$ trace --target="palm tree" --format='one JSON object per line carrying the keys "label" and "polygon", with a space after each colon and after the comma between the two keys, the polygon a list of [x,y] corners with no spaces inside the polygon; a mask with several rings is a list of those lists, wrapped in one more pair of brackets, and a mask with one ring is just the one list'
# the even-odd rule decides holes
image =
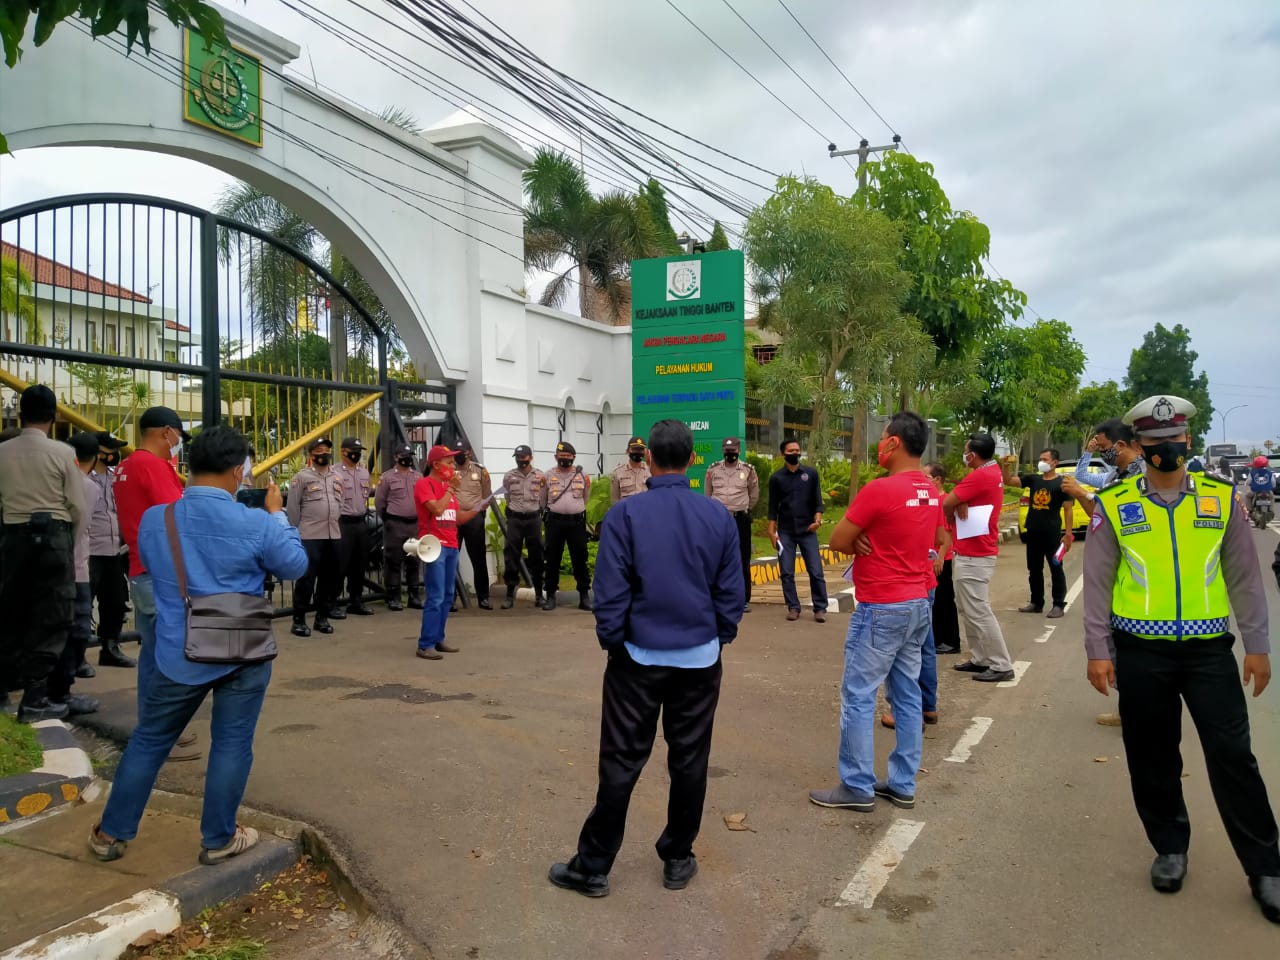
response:
{"label": "palm tree", "polygon": [[657,226],[638,197],[619,190],[593,196],[583,171],[566,154],[544,148],[538,150],[532,165],[524,172],[523,180],[527,199],[524,228],[526,268],[553,274],[539,301],[545,306],[559,307],[567,298],[569,285],[576,279],[579,287],[579,306],[582,317],[616,323],[629,316],[631,259],[657,255],[661,249]]}
{"label": "palm tree", "polygon": [[43,340],[43,332],[34,298],[34,289],[31,277],[21,265],[15,257],[0,257],[0,312],[25,322],[26,342],[37,344]]}

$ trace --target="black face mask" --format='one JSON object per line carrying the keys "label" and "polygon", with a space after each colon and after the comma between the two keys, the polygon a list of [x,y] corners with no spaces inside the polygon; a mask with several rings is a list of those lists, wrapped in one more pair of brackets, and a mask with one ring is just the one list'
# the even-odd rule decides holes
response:
{"label": "black face mask", "polygon": [[467,461],[467,457],[465,454],[461,454],[454,457],[454,461],[457,466],[461,467],[465,465]]}
{"label": "black face mask", "polygon": [[351,463],[355,464],[359,462],[363,453],[358,450],[350,450],[345,452],[345,456]]}
{"label": "black face mask", "polygon": [[559,467],[564,468],[569,468],[573,466],[573,459],[557,459],[557,463]]}
{"label": "black face mask", "polygon": [[791,465],[795,465],[799,463],[800,459],[800,454],[785,454],[784,457],[785,462]]}
{"label": "black face mask", "polygon": [[397,458],[397,462],[401,467],[411,468],[413,465],[413,458],[410,457]]}
{"label": "black face mask", "polygon": [[330,454],[318,454],[313,456],[312,459],[314,465],[320,467],[327,467],[330,462]]}
{"label": "black face mask", "polygon": [[101,454],[99,458],[101,462],[104,466],[111,467],[118,465],[120,461],[119,453],[112,452],[114,453]]}
{"label": "black face mask", "polygon": [[517,461],[517,466],[520,470],[524,470],[531,467],[531,461],[527,460],[522,461]]}
{"label": "black face mask", "polygon": [[1144,458],[1149,466],[1161,472],[1170,473],[1176,471],[1184,465],[1189,451],[1189,444],[1184,441],[1170,441],[1166,440],[1157,444],[1142,444]]}
{"label": "black face mask", "polygon": [[724,458],[727,463],[732,463],[737,462],[739,455],[737,452],[725,451]]}
{"label": "black face mask", "polygon": [[640,463],[644,460],[644,456],[643,452],[629,452],[629,458],[632,462],[636,463]]}

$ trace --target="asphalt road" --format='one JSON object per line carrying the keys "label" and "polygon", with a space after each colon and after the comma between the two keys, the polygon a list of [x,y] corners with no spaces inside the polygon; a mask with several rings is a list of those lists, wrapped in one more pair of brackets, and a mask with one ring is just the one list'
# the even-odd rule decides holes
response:
{"label": "asphalt road", "polygon": [[[435,664],[413,658],[416,618],[409,612],[346,620],[332,637],[285,638],[259,731],[247,803],[317,823],[341,844],[381,909],[439,958],[602,960],[626,958],[813,960],[859,956],[917,958],[965,957],[1220,956],[1227,937],[1235,954],[1266,957],[1275,951],[1280,932],[1259,915],[1221,829],[1189,725],[1185,785],[1195,831],[1188,885],[1176,898],[1157,895],[1146,882],[1151,853],[1132,808],[1118,729],[1096,726],[1094,715],[1115,706],[1087,685],[1078,608],[1057,622],[1013,612],[1027,592],[1021,550],[1015,542],[1000,563],[993,595],[1015,659],[1029,664],[1016,687],[976,684],[942,664],[941,724],[928,730],[916,809],[902,812],[883,804],[872,815],[828,810],[807,803],[807,790],[836,782],[838,688],[847,615],[787,624],[782,607],[758,606],[728,649],[702,836],[695,847],[702,871],[685,892],[666,892],[652,845],[663,825],[667,782],[661,738],[633,799],[628,836],[611,878],[612,896],[594,901],[551,887],[544,878],[549,863],[569,856],[594,794],[602,657],[588,615],[571,610],[466,611],[450,619],[450,639],[464,650]],[[1274,795],[1280,798],[1280,683],[1252,707],[1256,752]],[[84,690],[104,695],[104,719],[128,720],[132,693],[126,671],[106,670]],[[160,785],[199,792],[204,763],[166,766]],[[991,722],[965,763],[948,761],[976,716]],[[1258,531],[1259,552],[1269,564],[1276,534]],[[744,812],[749,831],[730,832],[723,817]],[[1068,583],[1077,582],[1083,549],[1067,557]],[[876,735],[881,767],[893,734]]]}

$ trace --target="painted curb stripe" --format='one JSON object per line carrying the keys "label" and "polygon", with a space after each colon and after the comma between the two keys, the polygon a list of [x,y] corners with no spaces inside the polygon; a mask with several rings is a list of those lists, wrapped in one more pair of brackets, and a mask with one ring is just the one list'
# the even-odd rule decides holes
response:
{"label": "painted curb stripe", "polygon": [[959,739],[951,754],[944,759],[948,762],[964,763],[971,757],[973,748],[980,742],[993,723],[992,718],[984,717],[974,717],[969,726]]}
{"label": "painted curb stripe", "polygon": [[836,906],[857,906],[870,909],[911,845],[925,826],[924,822],[901,819],[893,822],[882,839],[874,847],[837,900]]}
{"label": "painted curb stripe", "polygon": [[152,930],[162,934],[170,933],[181,925],[180,907],[176,897],[156,890],[144,890],[137,894],[28,941],[0,954],[0,960],[100,960],[121,955],[135,939]]}

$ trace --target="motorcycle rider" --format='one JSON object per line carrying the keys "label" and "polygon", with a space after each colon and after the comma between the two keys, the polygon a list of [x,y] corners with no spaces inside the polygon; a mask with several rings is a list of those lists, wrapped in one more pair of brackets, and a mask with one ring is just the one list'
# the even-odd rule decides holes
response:
{"label": "motorcycle rider", "polygon": [[1267,456],[1259,455],[1252,462],[1249,476],[1248,501],[1247,506],[1249,511],[1252,512],[1254,500],[1259,493],[1274,494],[1275,486],[1275,478],[1269,467]]}

